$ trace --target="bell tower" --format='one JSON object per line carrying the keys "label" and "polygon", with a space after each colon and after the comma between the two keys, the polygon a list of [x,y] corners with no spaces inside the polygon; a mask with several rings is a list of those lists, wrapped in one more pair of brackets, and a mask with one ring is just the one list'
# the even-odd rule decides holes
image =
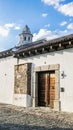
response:
{"label": "bell tower", "polygon": [[32,41],[33,34],[32,36],[30,29],[26,24],[21,34],[19,34],[19,39],[20,37],[18,45],[20,46],[21,45],[28,44],[26,43],[31,43]]}

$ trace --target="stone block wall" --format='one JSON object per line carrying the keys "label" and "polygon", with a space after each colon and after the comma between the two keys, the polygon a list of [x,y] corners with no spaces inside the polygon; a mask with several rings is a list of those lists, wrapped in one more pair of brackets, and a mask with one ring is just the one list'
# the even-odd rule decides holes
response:
{"label": "stone block wall", "polygon": [[14,94],[26,94],[31,95],[31,63],[25,63],[27,64],[23,64],[15,65],[14,72],[14,78],[15,76],[14,85]]}

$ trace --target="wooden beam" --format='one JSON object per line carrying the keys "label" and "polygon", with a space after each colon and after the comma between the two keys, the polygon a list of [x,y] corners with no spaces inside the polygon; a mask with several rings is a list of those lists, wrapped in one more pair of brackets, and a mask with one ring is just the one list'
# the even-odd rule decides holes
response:
{"label": "wooden beam", "polygon": [[7,56],[9,54],[7,51]]}
{"label": "wooden beam", "polygon": [[22,53],[23,57],[25,54],[26,53]]}
{"label": "wooden beam", "polygon": [[45,53],[45,48],[42,48],[42,53]]}
{"label": "wooden beam", "polygon": [[37,53],[37,50],[35,50],[35,53]]}
{"label": "wooden beam", "polygon": [[35,49],[34,52],[36,55],[41,54],[40,50]]}
{"label": "wooden beam", "polygon": [[60,48],[62,46],[60,42],[59,45]]}
{"label": "wooden beam", "polygon": [[19,53],[18,55],[17,53],[17,57],[20,57]]}
{"label": "wooden beam", "polygon": [[53,48],[51,44],[50,48],[52,51]]}
{"label": "wooden beam", "polygon": [[31,51],[27,51],[23,53],[23,55],[24,57],[33,56],[33,53]]}
{"label": "wooden beam", "polygon": [[67,46],[66,44],[66,49],[69,48],[73,48],[73,45],[71,41],[69,41]]}
{"label": "wooden beam", "polygon": [[36,48],[35,53],[35,54],[39,54],[38,50]]}
{"label": "wooden beam", "polygon": [[69,43],[70,46],[72,44],[70,40]]}
{"label": "wooden beam", "polygon": [[44,52],[44,50],[46,49],[42,48],[42,52]]}
{"label": "wooden beam", "polygon": [[59,43],[57,47],[56,48],[57,52],[58,50],[62,50],[66,47],[65,46],[61,44],[63,43]]}
{"label": "wooden beam", "polygon": [[46,48],[42,48],[42,53],[47,53],[49,50]]}
{"label": "wooden beam", "polygon": [[2,57],[2,54],[0,54],[0,57]]}
{"label": "wooden beam", "polygon": [[30,55],[31,53],[29,50],[28,54]]}
{"label": "wooden beam", "polygon": [[20,57],[27,57],[29,54],[30,53],[24,52],[22,53],[21,53]]}
{"label": "wooden beam", "polygon": [[48,52],[52,52],[56,50],[54,48],[51,44],[50,47],[48,51]]}

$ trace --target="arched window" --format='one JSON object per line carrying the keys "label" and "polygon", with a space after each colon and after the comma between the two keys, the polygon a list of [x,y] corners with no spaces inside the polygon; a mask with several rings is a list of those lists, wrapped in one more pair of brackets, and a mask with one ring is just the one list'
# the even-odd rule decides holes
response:
{"label": "arched window", "polygon": [[26,41],[26,37],[24,37],[24,41]]}
{"label": "arched window", "polygon": [[30,41],[30,37],[28,37],[28,41]]}

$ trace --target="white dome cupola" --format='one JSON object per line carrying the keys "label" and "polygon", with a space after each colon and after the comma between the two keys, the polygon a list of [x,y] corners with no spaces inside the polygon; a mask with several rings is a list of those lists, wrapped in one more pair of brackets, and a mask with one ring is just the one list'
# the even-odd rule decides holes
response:
{"label": "white dome cupola", "polygon": [[19,45],[23,45],[27,43],[31,43],[32,41],[32,39],[33,35],[32,35],[30,30],[28,26],[26,25],[23,30],[21,34],[19,34],[20,39],[19,40]]}

